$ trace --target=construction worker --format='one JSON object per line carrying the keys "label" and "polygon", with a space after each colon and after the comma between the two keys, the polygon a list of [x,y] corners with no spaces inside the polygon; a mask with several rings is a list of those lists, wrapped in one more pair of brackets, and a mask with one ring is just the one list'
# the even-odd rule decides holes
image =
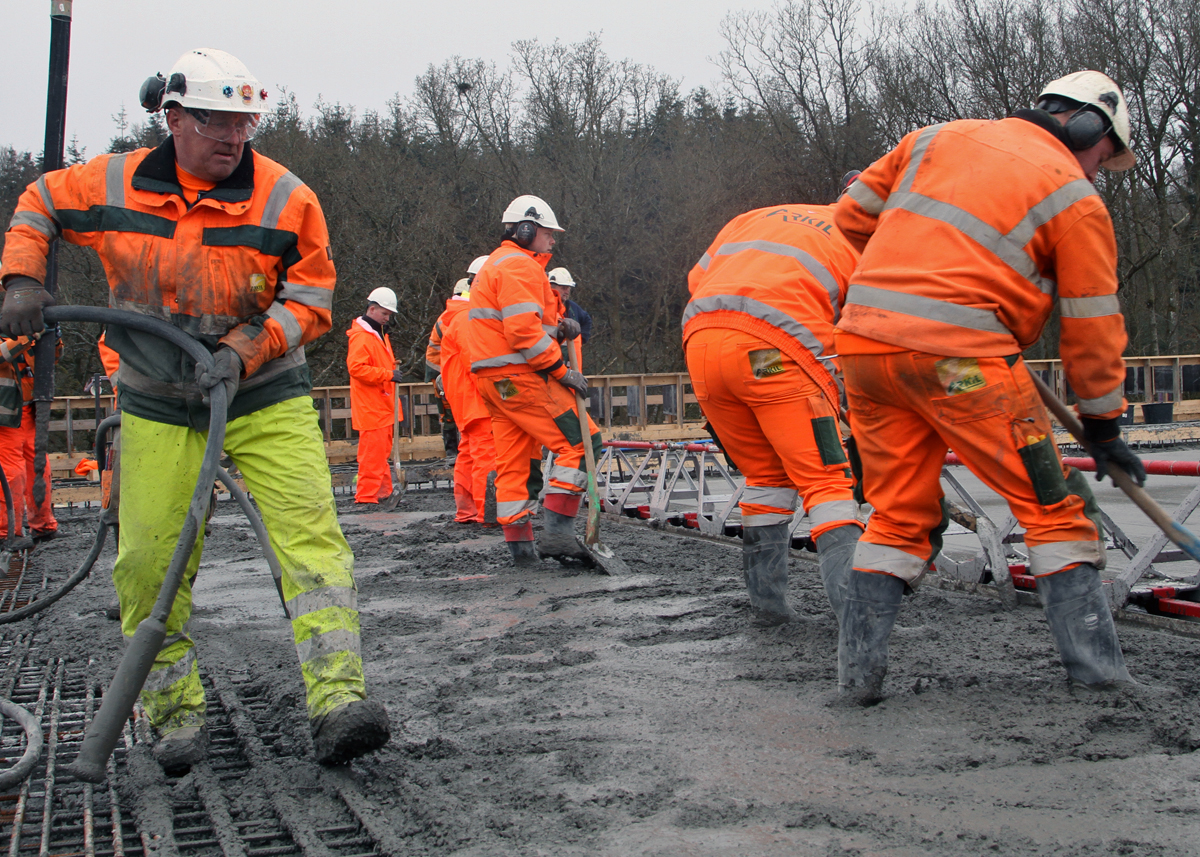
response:
{"label": "construction worker", "polygon": [[[489,474],[495,479],[496,459],[490,414],[470,372],[470,357],[464,338],[470,333],[468,313],[457,312],[446,322],[441,340],[442,368],[441,379],[460,432],[460,442],[454,470],[455,521],[459,523],[477,523],[494,526],[496,521],[486,519],[487,489]],[[465,279],[458,281],[464,286],[468,285]],[[469,290],[462,295],[469,300]]]}
{"label": "construction worker", "polygon": [[1145,469],[1122,441],[1116,418],[1123,413],[1125,325],[1116,294],[1116,247],[1110,216],[1092,184],[1100,166],[1121,171],[1133,165],[1127,104],[1117,84],[1099,72],[1085,70],[1047,84],[1034,108],[999,121],[961,120],[919,129],[862,173],[836,207],[836,224],[863,255],[848,292],[835,340],[844,370],[852,422],[863,465],[863,489],[874,512],[855,553],[839,640],[839,683],[846,703],[870,704],[881,698],[889,636],[904,592],[915,587],[937,557],[945,521],[939,476],[948,448],[983,482],[1005,498],[1025,531],[1030,566],[1055,641],[1071,681],[1092,687],[1130,682],[1098,572],[1106,559],[1097,508],[1084,476],[1062,464],[1047,415],[1020,355],[1038,339],[1056,304],[1061,313],[1060,352],[1100,474],[1119,467],[1141,484]]}
{"label": "construction worker", "polygon": [[368,305],[363,315],[355,319],[348,330],[347,366],[350,378],[352,428],[358,432],[356,503],[374,505],[390,497],[393,492],[391,473],[388,458],[392,448],[394,427],[398,416],[395,410],[394,385],[402,380],[403,373],[396,365],[388,333],[388,324],[397,310],[397,297],[392,289],[380,286],[368,295]]}
{"label": "construction worker", "polygon": [[[586,377],[566,365],[559,343],[578,337],[580,327],[572,319],[560,317],[557,300],[544,270],[557,239],[555,233],[564,231],[547,203],[536,196],[522,195],[512,201],[501,216],[504,230],[500,246],[490,254],[471,287],[467,345],[476,382],[492,420],[497,472],[495,483],[497,515],[516,566],[535,564],[538,550],[545,556],[586,559],[589,555],[574,534],[574,521],[586,483],[583,443],[574,395],[588,392]],[[544,530],[535,551],[532,524],[543,482],[540,464],[543,445],[557,454],[546,485]],[[588,418],[588,439],[598,451],[601,434]]]}
{"label": "construction worker", "polygon": [[451,317],[461,309],[465,309],[466,294],[476,274],[488,257],[481,256],[474,259],[468,269],[467,277],[457,281],[451,298],[447,300],[445,310],[440,314],[431,331],[426,351],[426,381],[433,381],[437,392],[437,400],[444,447],[448,458],[459,455],[459,432],[455,417],[444,389],[444,385],[440,380],[442,361],[441,349],[443,332]]}
{"label": "construction worker", "polygon": [[[239,60],[220,50],[202,49],[185,53],[169,72],[146,80],[140,99],[150,113],[165,108],[169,138],[158,148],[102,156],[41,177],[20,196],[3,251],[4,304],[0,312],[0,335],[30,334],[43,328],[42,308],[54,302],[42,286],[50,243],[57,238],[96,249],[108,275],[111,306],[168,320],[211,350],[216,369],[198,367],[173,344],[127,328],[109,324],[105,341],[120,357],[119,402],[123,415],[119,550],[112,576],[120,597],[123,632],[128,638],[151,611],[185,519],[201,464],[209,418],[207,391],[222,383],[230,400],[225,447],[255,497],[283,570],[282,584],[307,693],[307,708],[318,762],[336,764],[384,745],[390,735],[387,714],[378,702],[366,699],[351,551],[338,525],[324,447],[313,402],[303,345],[330,330],[335,274],[323,213],[313,192],[297,177],[247,145],[267,104],[268,92]],[[167,636],[140,697],[157,739],[153,752],[165,769],[184,769],[206,755],[205,696],[193,647],[185,627],[191,612],[191,587],[204,541],[200,534],[166,626]]]}
{"label": "construction worker", "polygon": [[839,431],[840,392],[839,371],[833,356],[833,327],[858,255],[833,225],[833,206],[776,205],[741,214],[725,226],[688,276],[691,297],[683,316],[683,340],[695,395],[721,447],[747,478],[741,501],[744,578],[748,587],[754,623],[770,626],[796,619],[787,597],[791,521],[801,497],[818,550],[821,575],[835,615],[839,612],[854,545],[862,531],[853,497],[853,481]]}
{"label": "construction worker", "polygon": [[[52,510],[50,460],[45,461],[43,473],[46,489],[42,504],[34,503],[33,488],[36,472],[34,465],[35,416],[32,400],[34,358],[31,339],[22,337],[0,341],[0,463],[8,483],[13,502],[14,531],[9,534],[7,522],[7,504],[0,492],[0,542],[12,536],[9,546],[13,550],[30,549],[38,543],[56,538],[58,525]],[[60,339],[56,346],[56,359],[63,352]],[[28,517],[29,535],[23,535],[23,526]]]}
{"label": "construction worker", "polygon": [[576,352],[577,366],[581,372],[583,367],[582,346],[590,340],[593,324],[591,315],[580,305],[570,298],[577,283],[566,267],[557,267],[549,271],[548,278],[552,288],[560,300],[560,313],[578,323],[580,327],[580,335],[572,342]]}

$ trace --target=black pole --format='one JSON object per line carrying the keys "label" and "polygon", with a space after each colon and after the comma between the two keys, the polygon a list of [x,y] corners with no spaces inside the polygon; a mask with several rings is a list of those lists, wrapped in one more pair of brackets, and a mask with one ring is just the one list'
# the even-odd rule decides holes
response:
{"label": "black pole", "polygon": [[[45,133],[43,153],[43,173],[63,168],[65,144],[65,123],[72,9],[72,0],[51,0],[51,36]],[[54,395],[55,355],[58,337],[56,328],[48,328],[33,348],[34,368],[34,383],[33,396],[35,419],[35,439],[33,499],[39,508],[45,500],[48,487],[44,476],[51,405]],[[52,242],[49,249],[44,287],[53,296],[57,290],[56,242]]]}

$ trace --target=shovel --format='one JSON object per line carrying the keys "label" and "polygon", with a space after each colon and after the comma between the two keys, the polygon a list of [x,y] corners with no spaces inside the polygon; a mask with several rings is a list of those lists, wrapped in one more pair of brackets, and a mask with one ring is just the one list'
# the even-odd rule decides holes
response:
{"label": "shovel", "polygon": [[[576,409],[587,468],[587,480],[589,504],[587,521],[583,545],[599,569],[609,575],[627,575],[631,573],[629,567],[607,547],[599,541],[599,529],[601,506],[595,479],[596,466],[587,417],[587,411],[582,394],[576,392]],[[569,340],[563,349],[567,353],[570,367],[579,372],[576,350]]]}

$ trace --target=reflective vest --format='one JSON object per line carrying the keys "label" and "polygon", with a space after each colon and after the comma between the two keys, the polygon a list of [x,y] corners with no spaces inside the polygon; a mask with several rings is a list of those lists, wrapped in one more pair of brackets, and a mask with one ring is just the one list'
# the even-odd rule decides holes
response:
{"label": "reflective vest", "polygon": [[352,427],[358,431],[367,431],[391,426],[396,417],[394,410],[394,383],[392,379],[395,366],[393,351],[389,339],[378,332],[360,316],[352,322],[348,330],[347,367],[349,371]]}
{"label": "reflective vest", "polygon": [[[3,254],[3,276],[26,275],[43,282],[48,246],[55,237],[96,249],[110,285],[109,305],[153,316],[174,324],[213,350],[223,344],[236,349],[243,364],[243,380],[229,410],[230,420],[312,389],[303,346],[330,329],[335,275],[324,218],[314,193],[286,168],[246,147],[236,170],[188,207],[177,179],[173,138],[156,148],[105,156],[42,176],[22,194],[8,231]],[[156,337],[110,325],[105,341],[121,356],[121,408],[141,417],[178,425],[207,426],[207,408],[202,405],[191,359]]]}
{"label": "reflective vest", "polygon": [[567,372],[556,337],[559,318],[559,302],[544,271],[551,254],[536,254],[521,248],[507,239],[489,257],[472,283],[469,305],[471,372],[483,376],[544,371],[559,379]]}
{"label": "reflective vest", "polygon": [[716,327],[747,332],[771,344],[796,361],[823,390],[835,411],[839,408],[838,368],[833,358],[833,331],[858,254],[834,226],[832,206],[783,205],[754,210],[736,217],[725,226],[689,274],[688,282],[691,298],[683,314],[683,342],[698,330]]}
{"label": "reflective vest", "polygon": [[442,371],[442,340],[451,319],[459,313],[469,308],[469,297],[461,295],[455,295],[446,301],[446,308],[439,316],[432,329],[430,334],[426,351],[426,380],[430,380]]}
{"label": "reflective vest", "polygon": [[1100,417],[1118,416],[1123,406],[1125,327],[1116,293],[1116,248],[1110,214],[1070,151],[1050,131],[1019,117],[996,121],[963,120],[919,129],[860,175],[837,205],[836,222],[848,239],[864,252],[852,279],[838,329],[854,336],[838,336],[838,349],[845,353],[879,350],[877,343],[928,353],[963,357],[1016,355],[1037,341],[1056,303],[1061,315],[1060,353],[1082,414]]}

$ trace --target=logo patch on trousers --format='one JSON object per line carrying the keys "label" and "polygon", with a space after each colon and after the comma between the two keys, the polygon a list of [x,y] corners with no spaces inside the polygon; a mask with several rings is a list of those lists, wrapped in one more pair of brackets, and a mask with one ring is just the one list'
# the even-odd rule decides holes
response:
{"label": "logo patch on trousers", "polygon": [[251,292],[255,293],[259,293],[264,291],[266,287],[266,276],[261,273],[255,273],[250,275],[249,283]]}
{"label": "logo patch on trousers", "polygon": [[496,390],[501,399],[505,401],[518,395],[518,389],[514,382],[509,378],[505,378],[498,381],[493,382]]}
{"label": "logo patch on trousers", "polygon": [[782,355],[779,349],[763,349],[748,352],[751,370],[755,378],[759,379],[784,372],[782,360]]}
{"label": "logo patch on trousers", "polygon": [[941,384],[949,397],[973,391],[985,387],[987,384],[976,358],[948,357],[936,362],[935,366]]}

